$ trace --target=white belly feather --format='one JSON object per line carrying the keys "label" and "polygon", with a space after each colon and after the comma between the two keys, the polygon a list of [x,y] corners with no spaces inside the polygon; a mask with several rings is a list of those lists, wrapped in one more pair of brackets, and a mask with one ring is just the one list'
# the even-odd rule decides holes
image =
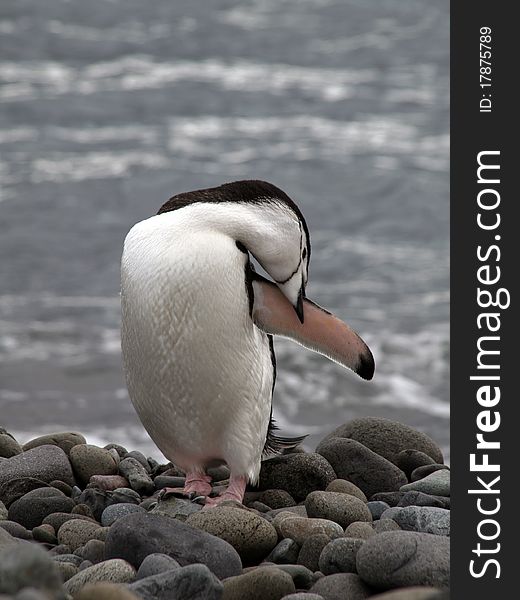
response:
{"label": "white belly feather", "polygon": [[257,478],[270,415],[273,374],[268,337],[254,325],[249,315],[249,304],[244,275],[246,255],[237,248],[234,240],[224,234],[201,230],[189,232],[176,212],[151,218],[136,225],[126,237],[122,261],[122,346],[125,371],[130,397],[147,431],[165,456],[183,468],[200,470],[213,459],[225,460],[236,475],[245,475],[254,482]]}

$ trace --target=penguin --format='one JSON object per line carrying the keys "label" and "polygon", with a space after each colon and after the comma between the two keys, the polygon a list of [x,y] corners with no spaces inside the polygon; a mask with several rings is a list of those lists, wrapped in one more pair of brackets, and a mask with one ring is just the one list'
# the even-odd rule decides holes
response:
{"label": "penguin", "polygon": [[[272,335],[284,336],[348,368],[367,380],[372,378],[376,364],[368,345],[344,322],[306,297],[311,248],[309,231],[302,212],[283,190],[265,181],[246,180],[178,194],[166,202],[155,215],[134,225],[125,238],[121,264],[122,352],[124,370],[129,396],[144,427],[162,453],[187,474],[182,494],[203,499],[206,509],[228,499],[242,502],[247,483],[257,484],[263,456],[298,446],[306,436],[290,438],[277,435],[272,413],[272,400],[277,368]],[[207,467],[226,463],[230,471],[229,486],[220,496],[214,497]],[[270,279],[256,272],[251,258],[255,258]]]}

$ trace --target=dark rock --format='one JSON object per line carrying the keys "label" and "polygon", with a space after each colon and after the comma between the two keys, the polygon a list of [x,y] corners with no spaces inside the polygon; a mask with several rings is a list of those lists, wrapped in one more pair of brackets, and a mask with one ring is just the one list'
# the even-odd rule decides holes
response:
{"label": "dark rock", "polygon": [[101,541],[97,539],[90,539],[85,545],[78,548],[74,553],[83,559],[91,562],[92,564],[96,564],[104,560],[105,548],[105,542]]}
{"label": "dark rock", "polygon": [[224,582],[224,592],[221,600],[264,600],[279,600],[286,595],[295,592],[295,587],[291,576],[276,567],[261,567],[236,577],[227,578]]}
{"label": "dark rock", "polygon": [[297,505],[294,499],[289,493],[284,490],[278,489],[271,489],[265,491],[259,496],[258,501],[265,504],[272,509],[284,508]]}
{"label": "dark rock", "polygon": [[371,501],[367,503],[367,507],[370,511],[372,515],[373,520],[379,519],[382,513],[390,507],[386,502],[380,501]]}
{"label": "dark rock", "polygon": [[185,477],[177,477],[171,476],[159,475],[154,478],[154,484],[156,489],[162,489],[166,487],[179,488],[183,488],[185,484]]}
{"label": "dark rock", "polygon": [[244,564],[257,564],[271,552],[277,543],[278,539],[277,533],[274,527],[264,519],[256,514],[247,510],[225,506],[219,506],[210,510],[200,511],[189,516],[186,522],[190,526],[199,528],[226,541],[234,547],[240,556]]}
{"label": "dark rock", "polygon": [[230,478],[230,471],[228,465],[220,465],[220,466],[208,468],[207,473],[212,479],[215,483],[216,482],[222,481]]}
{"label": "dark rock", "polygon": [[270,512],[272,510],[271,507],[270,507],[263,503],[258,501],[253,501],[247,505],[248,507],[253,509],[259,512],[264,513]]}
{"label": "dark rock", "polygon": [[449,470],[449,466],[442,464],[436,463],[434,464],[426,465],[418,467],[411,472],[410,481],[413,482],[417,481],[438,470]]}
{"label": "dark rock", "polygon": [[404,492],[411,491],[419,491],[431,495],[446,496],[450,496],[450,470],[438,470],[417,481],[401,486],[400,491]]}
{"label": "dark rock", "polygon": [[23,526],[17,522],[9,520],[0,521],[0,528],[7,532],[14,537],[18,539],[22,539],[29,540],[33,539],[33,534]]}
{"label": "dark rock", "polygon": [[356,564],[358,572],[365,582],[379,589],[387,589],[401,586],[428,585],[444,588],[449,587],[450,567],[450,541],[447,537],[424,533],[419,533],[408,531],[383,532],[366,541],[358,552]]}
{"label": "dark rock", "polygon": [[320,579],[310,588],[310,592],[322,595],[327,600],[344,600],[348,598],[348,600],[363,600],[371,595],[371,589],[361,580],[359,576],[353,573],[338,573],[336,574],[328,575]]}
{"label": "dark rock", "polygon": [[118,519],[131,513],[136,512],[145,512],[144,508],[141,507],[132,503],[116,503],[118,504],[113,504],[106,507],[101,515],[101,524],[106,527],[110,526]]}
{"label": "dark rock", "polygon": [[364,543],[364,540],[352,538],[339,538],[329,542],[322,550],[319,560],[319,570],[326,575],[330,575],[336,573],[356,573],[356,556],[358,551]]}
{"label": "dark rock", "polygon": [[112,500],[112,504],[119,503],[130,503],[141,504],[141,498],[139,494],[135,491],[130,488],[117,488],[112,492],[110,496]]}
{"label": "dark rock", "polygon": [[48,551],[49,555],[53,557],[64,555],[68,555],[72,553],[72,549],[68,546],[64,544],[57,544],[59,545],[55,546]]}
{"label": "dark rock", "polygon": [[113,491],[119,488],[123,488],[128,487],[129,483],[125,478],[119,475],[92,475],[89,481],[89,486],[97,488],[104,491]]}
{"label": "dark rock", "polygon": [[54,530],[54,529],[51,525],[45,524],[33,528],[32,532],[32,536],[37,542],[55,545],[59,544]]}
{"label": "dark rock", "polygon": [[4,503],[0,500],[0,521],[6,520],[8,517],[8,511]]}
{"label": "dark rock", "polygon": [[144,466],[136,459],[132,457],[123,458],[119,466],[120,474],[124,476],[129,482],[131,488],[141,495],[151,496],[155,490],[155,486]]}
{"label": "dark rock", "polygon": [[381,521],[388,517],[395,521],[403,530],[414,531],[446,536],[450,536],[450,511],[445,509],[425,506],[408,506],[403,508],[397,507],[388,509],[382,516]]}
{"label": "dark rock", "polygon": [[429,456],[423,452],[413,449],[406,449],[398,453],[395,457],[395,463],[406,475],[409,480],[411,475],[411,474],[417,467],[435,464],[435,461]]}
{"label": "dark rock", "polygon": [[18,522],[28,529],[32,529],[41,524],[45,517],[56,512],[70,512],[74,506],[74,501],[55,488],[49,487],[32,490],[11,504],[9,508],[9,519]]}
{"label": "dark rock", "polygon": [[96,488],[86,488],[77,499],[78,504],[84,504],[89,507],[95,519],[99,521],[101,520],[101,516],[106,507],[114,503],[114,496],[108,492],[103,491]]}
{"label": "dark rock", "polygon": [[408,481],[404,473],[392,463],[355,440],[342,438],[332,438],[319,444],[319,452],[327,459],[334,469],[338,477],[349,480],[359,487],[368,497],[377,492],[386,491],[396,491]]}
{"label": "dark rock", "polygon": [[93,564],[91,561],[84,559],[80,564],[78,569],[80,570],[78,571],[82,571],[88,568],[93,566]]}
{"label": "dark rock", "polygon": [[71,514],[76,514],[88,517],[94,520],[94,515],[91,509],[88,505],[81,503],[79,504],[78,504],[72,509]]}
{"label": "dark rock", "polygon": [[293,540],[289,538],[285,538],[278,543],[265,560],[277,564],[296,564],[300,550],[300,546]]}
{"label": "dark rock", "polygon": [[371,524],[366,522],[354,522],[349,525],[345,530],[344,536],[347,537],[355,538],[364,540],[376,534]]}
{"label": "dark rock", "polygon": [[284,596],[281,600],[325,600],[323,596],[317,594],[306,592],[297,592],[295,593]]}
{"label": "dark rock", "polygon": [[390,506],[390,507],[394,507],[398,505],[403,496],[404,496],[405,492],[396,491],[398,492],[384,492],[376,493],[371,496],[370,501],[380,501],[384,502]]}
{"label": "dark rock", "polygon": [[443,496],[435,496],[416,491],[410,491],[405,493],[398,503],[397,507],[414,506],[429,506],[447,509],[450,509],[450,498]]}
{"label": "dark rock", "polygon": [[113,475],[117,474],[118,467],[116,462],[110,451],[104,449],[93,445],[81,444],[73,447],[70,451],[70,460],[74,470],[80,482],[86,485],[93,475]]}
{"label": "dark rock", "polygon": [[75,565],[69,562],[59,562],[55,564],[58,568],[62,581],[65,582],[72,578],[73,576],[77,574],[79,570],[78,566]]}
{"label": "dark rock", "polygon": [[307,518],[307,512],[305,507],[302,503],[302,505],[296,505],[296,506],[279,509],[270,510],[267,516],[274,518],[279,514],[284,513],[289,513],[298,516]]}
{"label": "dark rock", "polygon": [[313,572],[317,571],[319,568],[319,558],[323,549],[331,540],[330,536],[323,534],[312,534],[302,544],[297,560],[298,564],[305,566]]}
{"label": "dark rock", "polygon": [[20,542],[2,546],[0,541],[0,593],[14,594],[29,586],[46,593],[50,597],[58,599],[64,598],[61,589],[61,581],[58,567],[43,549],[35,544]]}
{"label": "dark rock", "polygon": [[58,531],[58,541],[62,544],[69,546],[73,551],[87,543],[91,539],[93,539],[100,528],[100,525],[87,520],[73,519],[62,524]]}
{"label": "dark rock", "polygon": [[0,457],[5,458],[10,458],[19,454],[22,452],[21,446],[11,434],[7,433],[5,429],[0,428]]}
{"label": "dark rock", "polygon": [[66,483],[62,481],[58,480],[54,480],[48,484],[56,489],[57,489],[66,495],[66,496],[71,497],[72,491],[72,487]]}
{"label": "dark rock", "polygon": [[309,517],[327,519],[336,522],[344,528],[356,521],[372,521],[372,516],[365,503],[358,498],[349,494],[338,492],[316,491],[309,494],[305,501],[305,506]]}
{"label": "dark rock", "polygon": [[194,600],[219,600],[222,596],[223,585],[211,571],[204,564],[195,564],[162,572],[137,581],[129,586],[130,590],[143,600],[170,600],[174,598]]}
{"label": "dark rock", "polygon": [[317,490],[324,490],[330,482],[337,478],[332,466],[323,457],[316,453],[294,454],[276,456],[262,462],[259,483],[260,490],[281,489],[287,491],[297,502],[305,499],[310,492]]}
{"label": "dark rock", "polygon": [[167,554],[155,553],[145,557],[138,570],[136,579],[138,580],[167,571],[181,568],[178,562]]}
{"label": "dark rock", "polygon": [[71,465],[65,452],[56,446],[48,445],[44,445],[26,451],[21,454],[12,457],[3,463],[0,472],[0,486],[2,486],[7,482],[17,479],[28,477],[38,479],[46,483],[58,479],[73,486],[74,480]]}
{"label": "dark rock", "polygon": [[105,553],[107,558],[123,558],[138,568],[146,556],[155,553],[164,553],[175,559],[183,566],[187,564],[200,563],[206,564],[213,573],[220,579],[237,575],[241,570],[241,560],[235,549],[229,544],[223,540],[179,521],[166,516],[149,514],[135,513],[122,518],[115,522],[110,528],[107,538]]}
{"label": "dark rock", "polygon": [[360,488],[355,485],[351,482],[344,479],[334,479],[327,487],[325,491],[335,492],[349,494],[358,498],[364,502],[368,502],[366,496]]}
{"label": "dark rock", "polygon": [[146,457],[141,452],[137,451],[130,451],[124,456],[120,458],[124,459],[129,457],[135,459],[143,466],[147,473],[151,473],[151,468]]}
{"label": "dark rock", "polygon": [[86,584],[100,582],[123,583],[130,583],[135,580],[136,571],[130,564],[123,560],[119,559],[112,559],[90,566],[81,570],[64,584],[64,589],[73,596]]}
{"label": "dark rock", "polygon": [[401,423],[378,417],[366,417],[353,420],[339,427],[323,439],[316,451],[320,453],[322,444],[335,437],[352,439],[357,441],[391,462],[395,462],[397,454],[403,450],[414,449],[423,452],[439,464],[444,462],[442,452],[437,444],[427,435]]}
{"label": "dark rock", "polygon": [[277,568],[289,574],[292,578],[296,589],[309,589],[314,582],[313,577],[313,572],[304,566],[296,564],[284,564],[280,565],[277,565]]}
{"label": "dark rock", "polygon": [[81,515],[58,512],[49,515],[43,519],[43,524],[47,524],[51,525],[56,533],[64,523],[71,520],[83,520],[96,523],[94,520],[87,517]]}
{"label": "dark rock", "polygon": [[86,442],[85,438],[80,434],[75,432],[61,432],[41,436],[29,441],[23,446],[23,450],[26,451],[45,445],[53,445],[58,447],[68,455],[73,447],[79,444],[85,444]]}
{"label": "dark rock", "polygon": [[128,454],[128,450],[119,444],[111,443],[104,446],[104,449],[108,450],[115,449],[119,456],[122,458]]}

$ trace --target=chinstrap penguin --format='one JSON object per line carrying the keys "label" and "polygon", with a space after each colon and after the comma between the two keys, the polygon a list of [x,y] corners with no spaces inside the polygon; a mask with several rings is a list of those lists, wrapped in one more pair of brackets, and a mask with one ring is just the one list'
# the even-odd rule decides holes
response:
{"label": "chinstrap penguin", "polygon": [[[363,340],[343,322],[305,297],[311,249],[309,231],[300,209],[281,189],[262,181],[238,181],[213,188],[178,194],[165,203],[156,215],[134,225],[125,239],[121,268],[122,348],[125,375],[130,398],[146,430],[163,454],[186,472],[185,494],[205,496],[207,507],[228,499],[242,501],[247,482],[257,483],[262,455],[298,445],[303,439],[276,436],[272,412],[272,397],[277,369],[271,335],[283,335],[355,371],[364,379],[372,379],[375,366],[371,352]],[[228,489],[218,498],[208,498],[212,488],[206,467],[224,461],[231,471]],[[250,257],[254,257],[273,281],[256,273]]]}

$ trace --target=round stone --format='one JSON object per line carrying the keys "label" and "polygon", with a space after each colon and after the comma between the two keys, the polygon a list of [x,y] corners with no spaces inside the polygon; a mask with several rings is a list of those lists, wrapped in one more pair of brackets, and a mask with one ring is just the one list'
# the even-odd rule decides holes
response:
{"label": "round stone", "polygon": [[343,535],[343,528],[337,523],[329,520],[316,518],[305,518],[294,516],[291,518],[287,518],[278,523],[278,530],[281,536],[285,538],[290,538],[294,540],[301,546],[309,536],[318,533],[324,533],[331,537],[339,537]]}
{"label": "round stone", "polygon": [[429,456],[423,452],[413,449],[406,449],[398,453],[395,457],[395,463],[405,474],[409,479],[412,472],[418,467],[435,464],[435,461]]}
{"label": "round stone", "polygon": [[373,520],[376,520],[380,518],[383,512],[385,512],[390,506],[386,502],[380,501],[371,501],[367,503],[367,507],[370,511],[372,515]]}
{"label": "round stone", "polygon": [[417,481],[438,470],[449,470],[449,467],[447,465],[435,463],[436,464],[431,464],[418,467],[411,472],[410,481],[413,482]]}
{"label": "round stone", "polygon": [[319,558],[323,549],[331,540],[330,536],[323,534],[312,534],[302,544],[297,560],[298,564],[305,566],[314,573],[319,570]]}
{"label": "round stone", "polygon": [[350,524],[345,530],[345,537],[349,537],[361,539],[367,539],[375,535],[375,532],[372,525],[367,522],[361,522],[357,521]]}
{"label": "round stone", "polygon": [[165,554],[159,553],[155,553],[149,555],[144,559],[139,568],[137,574],[137,580],[143,579],[147,577],[161,573],[169,570],[181,568],[179,564],[176,560]]}
{"label": "round stone", "polygon": [[128,480],[131,488],[141,495],[152,496],[155,490],[155,486],[146,469],[136,458],[129,456],[121,461],[119,468],[120,473]]}
{"label": "round stone", "polygon": [[6,432],[4,429],[0,428],[0,457],[9,458],[16,455],[21,454],[22,448],[13,436]]}
{"label": "round stone", "polygon": [[317,490],[324,490],[330,482],[336,479],[336,473],[326,459],[315,453],[298,453],[286,455],[279,455],[262,462],[258,486],[261,490],[282,489],[286,491],[297,501],[303,501],[310,492]]}
{"label": "round stone", "polygon": [[227,600],[243,600],[246,598],[249,600],[280,600],[283,596],[295,592],[295,587],[292,577],[287,573],[275,567],[263,567],[258,568],[239,576],[229,578],[224,581],[224,592],[223,597]]}
{"label": "round stone", "polygon": [[136,572],[133,566],[121,559],[112,559],[93,565],[81,570],[64,584],[64,588],[69,594],[74,595],[86,584],[99,582],[128,583],[134,581]]}
{"label": "round stone", "polygon": [[99,524],[89,520],[75,519],[63,523],[58,531],[58,540],[60,544],[64,544],[75,550],[81,546],[85,545],[89,540],[93,538],[100,528]]}
{"label": "round stone", "polygon": [[424,533],[419,533],[408,531],[393,531],[379,534],[365,541],[363,545],[358,552],[356,562],[358,573],[366,583],[380,589],[386,589],[403,586],[426,585],[443,588],[449,587],[450,571],[450,541],[448,537]]}
{"label": "round stone", "polygon": [[17,522],[9,520],[0,521],[0,528],[7,532],[12,536],[18,539],[22,539],[29,540],[33,539],[33,534],[23,526]]}
{"label": "round stone", "polygon": [[21,524],[25,527],[29,529],[39,526],[46,517],[51,514],[57,512],[70,512],[74,506],[74,501],[55,488],[49,487],[32,490],[11,504],[9,508],[9,518]]}
{"label": "round stone", "polygon": [[295,564],[298,558],[300,547],[295,541],[289,538],[285,538],[278,543],[265,560],[265,562],[271,562],[277,564]]}
{"label": "round stone", "polygon": [[71,466],[68,458],[64,451],[58,447],[53,445],[42,445],[19,454],[12,457],[3,462],[0,471],[0,482],[1,498],[3,499],[5,492],[4,484],[8,483],[9,488],[12,484],[13,480],[24,478],[33,478],[48,483],[57,479],[61,480],[70,485],[74,485],[74,479]]}
{"label": "round stone", "polygon": [[265,490],[259,497],[258,501],[263,503],[272,509],[284,508],[296,505],[296,503],[294,499],[287,491],[278,489]]}
{"label": "round stone", "polygon": [[86,440],[83,435],[75,432],[59,432],[43,435],[31,440],[24,444],[23,449],[25,451],[44,445],[53,445],[58,447],[63,450],[67,454],[69,454],[71,449],[78,444],[85,444]]}
{"label": "round stone", "polygon": [[114,458],[108,450],[92,445],[80,444],[73,447],[70,451],[70,460],[76,474],[81,482],[86,485],[93,475],[113,475],[117,474],[118,466]]}
{"label": "round stone", "polygon": [[64,523],[68,521],[75,520],[81,520],[88,521],[96,524],[99,528],[99,525],[93,519],[86,517],[82,515],[57,512],[59,513],[53,513],[45,517],[42,524],[47,524],[51,525],[56,532],[57,532]]}
{"label": "round stone", "polygon": [[351,421],[339,427],[328,435],[319,445],[316,451],[321,454],[321,444],[334,437],[347,438],[357,441],[391,462],[395,462],[397,454],[403,450],[414,449],[422,452],[438,463],[444,463],[442,452],[438,445],[427,435],[404,424],[379,417],[362,417]]}
{"label": "round stone", "polygon": [[362,501],[367,503],[367,498],[361,489],[349,481],[342,479],[336,479],[327,486],[325,491],[330,492],[335,492],[349,494],[358,498]]}
{"label": "round stone", "polygon": [[107,506],[102,513],[101,518],[101,524],[105,527],[109,527],[118,519],[131,513],[138,512],[146,512],[145,509],[138,505],[131,503],[120,503]]}
{"label": "round stone", "polygon": [[388,509],[381,517],[383,520],[387,517],[392,519],[399,525],[402,530],[414,531],[446,536],[450,536],[450,511],[445,509],[433,507],[419,506],[408,506],[403,508],[397,507]]}
{"label": "round stone", "polygon": [[400,490],[401,492],[414,491],[419,491],[431,495],[446,496],[450,496],[450,470],[438,470],[417,481],[401,486]]}
{"label": "round stone", "polygon": [[326,575],[337,573],[356,573],[356,556],[358,551],[364,543],[364,540],[352,538],[339,538],[329,542],[322,550],[319,560],[319,570]]}
{"label": "round stone", "polygon": [[309,517],[314,518],[321,518],[336,522],[344,528],[356,521],[364,521],[371,522],[372,518],[371,514],[365,503],[358,498],[349,494],[337,492],[315,491],[308,495],[305,501],[305,506]]}
{"label": "round stone", "polygon": [[244,564],[256,564],[268,555],[277,544],[278,538],[275,528],[263,518],[252,512],[238,508],[223,506],[199,512],[189,516],[186,522],[190,526],[198,528],[227,541],[236,549]]}
{"label": "round stone", "polygon": [[382,593],[371,597],[371,600],[436,600],[440,591],[435,588],[427,586],[413,586],[411,587],[401,588]]}
{"label": "round stone", "polygon": [[348,600],[363,600],[371,595],[371,589],[361,580],[359,576],[353,573],[335,573],[337,574],[328,575],[319,579],[310,589],[311,593],[321,594],[327,600],[344,600],[348,597]]}
{"label": "round stone", "polygon": [[361,489],[368,498],[377,492],[396,491],[408,481],[404,473],[391,462],[355,440],[337,437],[328,439],[319,445],[319,451],[328,461],[332,466],[338,477],[351,481]]}

